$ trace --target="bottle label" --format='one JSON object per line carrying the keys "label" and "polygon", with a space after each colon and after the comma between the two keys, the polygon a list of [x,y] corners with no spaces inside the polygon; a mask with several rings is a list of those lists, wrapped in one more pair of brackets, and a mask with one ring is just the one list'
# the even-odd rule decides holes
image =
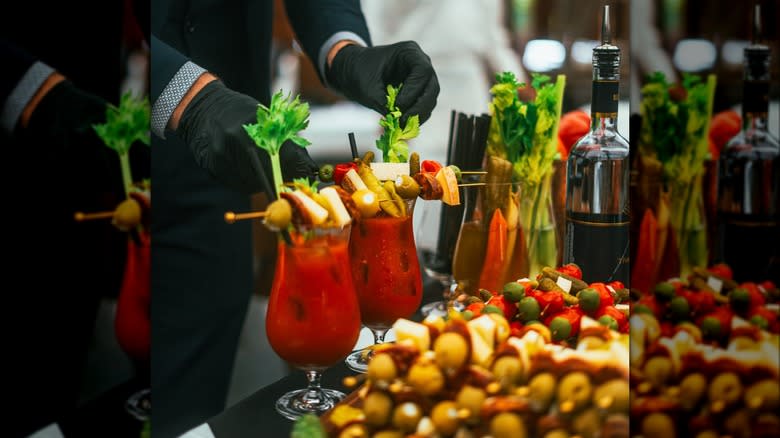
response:
{"label": "bottle label", "polygon": [[619,81],[593,81],[592,86],[592,105],[591,112],[594,113],[617,114],[618,110],[619,94]]}
{"label": "bottle label", "polygon": [[769,93],[769,81],[743,81],[743,113],[767,113],[769,105],[768,97]]}
{"label": "bottle label", "polygon": [[620,281],[629,288],[629,221],[616,215],[611,219],[608,215],[576,215],[568,214],[566,218],[566,242],[564,250],[564,263],[575,263],[581,268],[583,275],[583,280],[589,283],[594,282],[603,282]]}

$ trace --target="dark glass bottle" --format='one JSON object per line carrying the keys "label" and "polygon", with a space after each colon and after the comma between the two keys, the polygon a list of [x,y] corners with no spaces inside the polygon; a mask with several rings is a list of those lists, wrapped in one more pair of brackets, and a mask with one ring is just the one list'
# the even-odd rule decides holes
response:
{"label": "dark glass bottle", "polygon": [[780,198],[780,149],[777,138],[768,132],[768,99],[770,83],[770,48],[759,42],[760,9],[756,9],[754,19],[754,31],[753,42],[744,49],[743,95],[742,102],[742,131],[726,143],[718,163],[718,230],[719,240],[717,260],[729,264],[737,281],[762,281],[768,279],[778,282],[780,278],[780,210],[777,205]]}
{"label": "dark glass bottle", "polygon": [[577,263],[582,270],[584,280],[588,282],[604,282],[617,280],[629,285],[629,143],[617,131],[619,92],[620,49],[611,43],[611,35],[609,21],[609,6],[604,6],[601,44],[593,49],[593,72],[590,132],[576,143],[569,156],[567,165],[566,232],[564,242],[564,263]]}

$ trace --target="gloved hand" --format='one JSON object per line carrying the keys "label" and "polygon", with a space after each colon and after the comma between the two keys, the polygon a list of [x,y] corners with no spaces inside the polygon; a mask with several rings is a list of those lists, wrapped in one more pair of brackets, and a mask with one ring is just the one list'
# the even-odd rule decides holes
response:
{"label": "gloved hand", "polygon": [[[258,101],[251,97],[228,88],[218,79],[207,84],[192,100],[184,111],[176,131],[192,151],[198,164],[205,169],[220,182],[235,190],[249,194],[263,190],[261,179],[264,174],[272,184],[270,159],[267,152],[256,146],[243,127],[244,124],[256,123],[256,116]],[[315,178],[319,169],[306,150],[287,141],[280,150],[280,162],[283,176],[286,181],[302,177]]]}
{"label": "gloved hand", "polygon": [[386,114],[386,85],[403,85],[396,99],[396,104],[403,114],[401,123],[404,127],[408,116],[417,114],[421,123],[425,122],[430,116],[439,93],[439,83],[429,57],[422,50],[417,43],[409,40],[385,46],[365,47],[353,44],[345,46],[338,51],[326,73],[329,84],[348,98],[382,114]]}
{"label": "gloved hand", "polygon": [[86,145],[97,147],[99,151],[105,150],[109,152],[95,132],[91,125],[105,122],[107,102],[100,97],[76,87],[73,83],[66,79],[56,84],[41,100],[35,108],[30,117],[27,127],[21,130],[21,135],[46,145],[45,151],[52,154],[56,157],[64,151],[73,152],[73,148],[82,148]]}

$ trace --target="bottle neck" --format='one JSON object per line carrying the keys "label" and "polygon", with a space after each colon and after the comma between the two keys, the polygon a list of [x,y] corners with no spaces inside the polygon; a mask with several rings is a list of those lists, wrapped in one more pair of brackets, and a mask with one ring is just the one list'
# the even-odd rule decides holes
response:
{"label": "bottle neck", "polygon": [[742,127],[744,131],[767,131],[768,127],[768,116],[767,112],[743,112],[743,125]]}
{"label": "bottle neck", "polygon": [[617,127],[617,112],[611,113],[603,113],[591,111],[591,132],[596,132],[615,131],[616,133]]}
{"label": "bottle neck", "polygon": [[615,131],[617,124],[619,96],[619,83],[617,75],[606,77],[594,75],[592,86],[591,119],[591,132]]}
{"label": "bottle neck", "polygon": [[768,121],[768,111],[769,105],[768,101],[769,89],[769,81],[761,79],[757,80],[749,77],[743,81],[743,99],[742,103],[743,123],[743,130],[767,130]]}

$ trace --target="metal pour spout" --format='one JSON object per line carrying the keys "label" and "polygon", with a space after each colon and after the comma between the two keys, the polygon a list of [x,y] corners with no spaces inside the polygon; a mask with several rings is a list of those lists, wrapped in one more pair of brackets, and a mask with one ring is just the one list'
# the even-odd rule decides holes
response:
{"label": "metal pour spout", "polygon": [[604,5],[603,8],[602,26],[601,31],[601,44],[606,45],[611,44],[611,29],[609,17],[609,5]]}
{"label": "metal pour spout", "polygon": [[762,31],[761,8],[759,3],[754,5],[753,23],[752,30],[752,44],[759,44],[761,40]]}

